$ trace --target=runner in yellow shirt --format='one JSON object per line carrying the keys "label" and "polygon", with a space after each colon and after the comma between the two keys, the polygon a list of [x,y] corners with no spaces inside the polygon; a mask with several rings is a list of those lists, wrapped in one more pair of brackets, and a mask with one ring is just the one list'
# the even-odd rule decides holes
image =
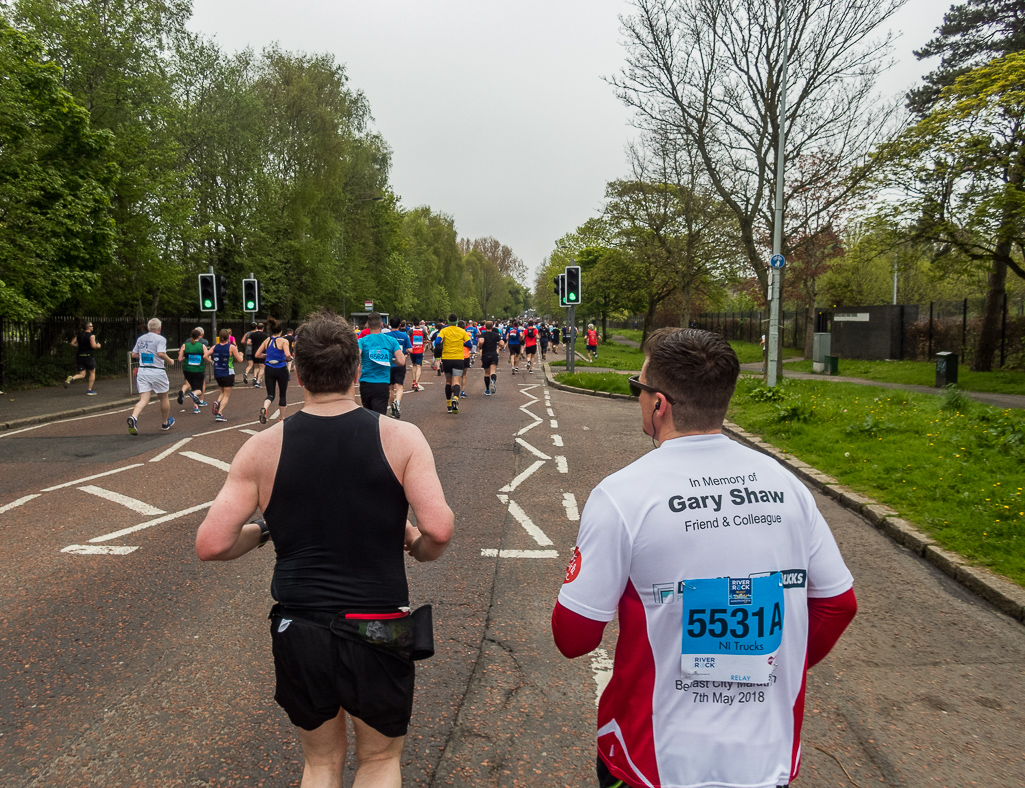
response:
{"label": "runner in yellow shirt", "polygon": [[453,378],[461,375],[464,368],[464,346],[472,339],[465,329],[457,325],[457,317],[454,313],[449,315],[449,325],[439,331],[434,341],[435,352],[436,356],[440,354],[445,378],[445,394],[449,413],[458,413],[459,396],[461,388],[459,382],[453,383]]}

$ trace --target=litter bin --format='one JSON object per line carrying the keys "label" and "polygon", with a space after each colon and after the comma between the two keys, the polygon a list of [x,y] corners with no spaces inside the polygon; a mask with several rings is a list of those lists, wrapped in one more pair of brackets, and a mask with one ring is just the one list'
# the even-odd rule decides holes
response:
{"label": "litter bin", "polygon": [[953,352],[947,352],[945,351],[936,353],[936,370],[935,387],[942,388],[951,384],[957,384],[958,380],[958,355]]}
{"label": "litter bin", "polygon": [[824,357],[825,361],[825,374],[830,375],[838,375],[838,368],[839,356],[827,355]]}

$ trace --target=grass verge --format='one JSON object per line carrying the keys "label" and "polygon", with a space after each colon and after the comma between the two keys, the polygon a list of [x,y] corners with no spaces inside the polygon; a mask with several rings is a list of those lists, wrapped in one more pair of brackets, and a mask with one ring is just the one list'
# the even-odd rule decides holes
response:
{"label": "grass verge", "polygon": [[[876,381],[927,386],[935,386],[935,363],[926,361],[876,361],[840,358],[839,371],[841,376],[862,378]],[[991,372],[973,372],[965,367],[959,367],[958,385],[965,390],[980,392],[1015,394],[1025,393],[1025,371],[1015,370],[999,370]],[[799,372],[812,372],[812,362],[808,360],[786,365],[788,370]]]}
{"label": "grass verge", "polygon": [[629,394],[628,376],[611,372],[601,373],[562,373],[555,375],[555,380],[565,385],[591,390],[623,394]]}
{"label": "grass verge", "polygon": [[[623,345],[611,341],[598,347],[598,358],[593,362],[582,361],[578,356],[575,363],[576,369],[585,368],[600,367],[628,370],[640,370],[644,360],[644,354],[638,349]],[[553,355],[549,355],[551,367],[566,367],[564,348],[560,344],[559,361]],[[577,351],[586,358],[586,344],[584,340],[578,338],[576,345]]]}
{"label": "grass verge", "polygon": [[741,379],[727,418],[852,488],[894,508],[931,535],[942,546],[1025,585],[1025,483],[1021,470],[1025,461],[1025,415],[974,403],[955,389],[940,397],[858,385],[788,379],[772,390],[753,379]]}

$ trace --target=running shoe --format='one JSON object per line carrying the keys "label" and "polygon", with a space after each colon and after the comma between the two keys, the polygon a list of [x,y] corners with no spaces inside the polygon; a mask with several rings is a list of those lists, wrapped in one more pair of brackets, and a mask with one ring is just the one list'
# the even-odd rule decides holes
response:
{"label": "running shoe", "polygon": [[401,414],[400,403],[396,402],[393,407],[393,414],[395,419],[401,419]]}
{"label": "running shoe", "polygon": [[174,424],[176,420],[172,417],[169,417],[166,423],[162,424],[161,429],[165,431],[169,430]]}
{"label": "running shoe", "polygon": [[201,412],[201,410],[199,406],[198,405],[194,407],[193,412],[195,414],[200,414]]}
{"label": "running shoe", "polygon": [[389,407],[390,414],[393,418],[397,418],[396,413],[396,403],[392,402]]}
{"label": "running shoe", "polygon": [[243,384],[249,385],[248,384],[249,382],[247,373],[243,373]]}
{"label": "running shoe", "polygon": [[64,388],[66,389],[72,384],[73,380],[73,376],[69,375],[64,382]]}
{"label": "running shoe", "polygon": [[465,391],[461,391],[460,394],[460,398],[467,398],[468,395],[467,394]]}
{"label": "running shoe", "polygon": [[260,387],[260,385],[259,381],[254,378],[252,386],[258,388]]}
{"label": "running shoe", "polygon": [[226,422],[228,421],[226,417],[222,415],[218,414],[215,417],[215,422]]}
{"label": "running shoe", "polygon": [[129,435],[138,435],[137,423],[137,419],[131,416],[127,418],[128,429]]}
{"label": "running shoe", "polygon": [[492,393],[490,389],[486,389],[485,392],[485,396],[491,396]]}
{"label": "running shoe", "polygon": [[177,404],[182,405],[184,401],[184,394],[183,390],[179,390],[178,394],[177,395]]}
{"label": "running shoe", "polygon": [[450,403],[447,408],[447,412],[451,414],[454,411]]}
{"label": "running shoe", "polygon": [[530,374],[535,374],[535,371],[533,369],[529,369],[531,370],[528,370]]}
{"label": "running shoe", "polygon": [[209,404],[204,400],[200,400],[198,404],[201,407],[205,407]]}
{"label": "running shoe", "polygon": [[458,413],[458,403],[459,405],[458,397],[452,397],[452,404],[451,411],[454,415]]}
{"label": "running shoe", "polygon": [[492,380],[491,383],[491,390],[494,394],[497,390],[497,380]]}
{"label": "running shoe", "polygon": [[97,392],[93,390],[90,390],[86,392],[87,397],[88,396],[96,396]]}
{"label": "running shoe", "polygon": [[259,414],[259,421],[262,425],[267,423],[267,413],[266,408],[261,408]]}
{"label": "running shoe", "polygon": [[212,414],[216,417],[219,413],[220,404],[219,401],[215,401],[211,410]]}

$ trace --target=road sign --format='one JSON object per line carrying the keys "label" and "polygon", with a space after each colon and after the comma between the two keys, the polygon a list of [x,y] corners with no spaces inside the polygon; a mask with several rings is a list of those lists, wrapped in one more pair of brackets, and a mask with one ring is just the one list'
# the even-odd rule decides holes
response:
{"label": "road sign", "polygon": [[369,311],[368,312],[373,310],[373,301],[371,300],[367,300],[364,302],[365,306],[365,311]]}
{"label": "road sign", "polygon": [[770,259],[770,266],[775,269],[781,269],[785,267],[786,262],[784,256],[780,254],[776,254],[778,255],[773,255]]}

